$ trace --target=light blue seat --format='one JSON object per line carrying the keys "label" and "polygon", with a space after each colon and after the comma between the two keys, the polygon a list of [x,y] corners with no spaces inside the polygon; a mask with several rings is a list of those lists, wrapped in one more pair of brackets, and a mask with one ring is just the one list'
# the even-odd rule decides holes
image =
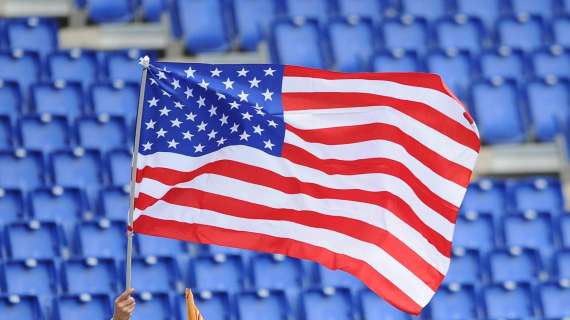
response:
{"label": "light blue seat", "polygon": [[415,18],[408,16],[404,16],[399,19],[394,19],[386,20],[379,26],[381,27],[379,33],[381,34],[384,48],[390,50],[397,49],[412,50],[422,54],[426,52],[429,46],[428,41],[428,26],[426,20],[422,18]]}
{"label": "light blue seat", "polygon": [[128,124],[135,123],[139,91],[138,85],[131,83],[125,83],[118,81],[112,84],[100,84],[94,85],[91,89],[91,95],[93,110],[97,115],[106,114],[113,116],[123,117]]}
{"label": "light blue seat", "polygon": [[459,94],[464,93],[471,81],[471,76],[473,68],[473,64],[470,54],[466,51],[457,51],[453,49],[445,51],[436,51],[426,56],[426,66],[429,72],[439,74],[443,78],[445,82],[455,93]]}
{"label": "light blue seat", "polygon": [[570,52],[564,50],[563,48],[555,46],[548,50],[538,50],[532,54],[532,62],[534,75],[540,78],[556,76],[554,77],[563,78],[568,77],[570,68]]}
{"label": "light blue seat", "polygon": [[60,226],[52,222],[41,222],[33,220],[27,223],[23,222],[17,222],[7,225],[5,230],[6,244],[6,250],[9,257],[13,259],[42,258],[46,258],[59,257],[65,244],[62,238]]}
{"label": "light blue seat", "polygon": [[43,186],[45,182],[45,166],[41,153],[32,151],[27,151],[23,149],[18,149],[13,152],[0,152],[0,187],[19,189],[27,191]]}
{"label": "light blue seat", "polygon": [[[241,48],[248,51],[256,50],[259,43],[265,39],[269,33],[269,28],[271,23],[277,15],[277,1],[273,0],[234,0],[233,3],[238,40]],[[256,14],[262,12],[264,14]]]}
{"label": "light blue seat", "polygon": [[77,224],[75,241],[77,254],[84,257],[120,258],[123,259],[125,255],[126,245],[126,239],[125,235],[126,229],[126,224],[122,222],[105,220],[101,220],[97,222],[85,222]]}
{"label": "light blue seat", "polygon": [[156,292],[152,293],[148,292],[143,292],[141,293],[135,293],[134,297],[137,302],[136,310],[137,310],[132,319],[135,320],[158,319],[171,319],[176,315],[172,304],[170,295],[165,292]]}
{"label": "light blue seat", "polygon": [[337,11],[339,15],[344,16],[356,16],[369,18],[375,21],[379,21],[382,17],[385,9],[388,7],[385,1],[381,0],[337,0]]}
{"label": "light blue seat", "polygon": [[[551,20],[552,31],[554,40],[555,43],[560,45],[566,47],[570,46],[570,17],[564,16]],[[569,10],[570,12],[570,5]]]}
{"label": "light blue seat", "polygon": [[260,315],[263,315],[263,318],[269,320],[285,320],[289,319],[290,313],[288,306],[286,295],[283,291],[275,291],[261,290],[257,292],[243,292],[236,297],[237,303],[237,314],[240,320],[250,320],[259,319]]}
{"label": "light blue seat", "polygon": [[555,0],[532,1],[534,0],[510,0],[506,2],[509,4],[509,8],[512,14],[522,14],[535,15],[540,16],[544,18],[548,18],[552,16],[555,11]]}
{"label": "light blue seat", "polygon": [[126,143],[126,139],[125,135],[126,131],[126,126],[122,118],[115,117],[98,116],[100,117],[83,117],[79,119],[76,124],[79,145],[87,149],[97,150],[103,153],[109,152],[111,150],[123,147]]}
{"label": "light blue seat", "polygon": [[521,211],[532,210],[551,213],[557,213],[563,210],[563,200],[561,186],[558,180],[541,177],[537,177],[515,182],[509,187],[509,191],[513,199],[515,209]]}
{"label": "light blue seat", "polygon": [[0,115],[7,117],[14,123],[20,114],[22,106],[22,96],[19,84],[15,81],[4,80],[0,75],[0,100],[1,102],[0,107]]}
{"label": "light blue seat", "polygon": [[471,16],[477,17],[483,21],[488,28],[494,27],[495,22],[501,14],[502,8],[504,4],[504,1],[488,0],[482,0],[478,1],[468,0],[456,0],[457,13],[466,15]]}
{"label": "light blue seat", "polygon": [[54,301],[53,310],[54,310],[52,319],[56,320],[77,319],[89,320],[106,319],[112,316],[111,300],[109,296],[105,294],[82,294],[80,295],[65,295],[61,296]]}
{"label": "light blue seat", "polygon": [[469,285],[450,285],[448,286],[444,286],[438,290],[429,305],[429,309],[432,319],[451,320],[474,319],[478,319],[477,304],[477,296],[474,287]]}
{"label": "light blue seat", "polygon": [[456,16],[455,18],[445,18],[437,21],[434,27],[439,47],[446,49],[451,48],[468,51],[472,53],[479,53],[483,47],[486,37],[484,26],[480,19],[473,17]]}
{"label": "light blue seat", "polygon": [[443,16],[450,12],[450,7],[446,0],[400,0],[401,4],[401,11],[407,14],[424,17],[427,19],[433,20]]}
{"label": "light blue seat", "polygon": [[115,187],[102,190],[100,194],[100,208],[101,214],[109,219],[114,220],[121,220],[126,221],[129,207],[130,203],[129,199],[129,190],[125,190],[124,188]]}
{"label": "light blue seat", "polygon": [[61,265],[62,275],[61,281],[64,292],[71,294],[94,293],[110,293],[114,295],[117,290],[119,275],[117,272],[115,261],[110,258],[100,258],[89,257],[85,258],[78,258],[67,261]]}
{"label": "light blue seat", "polygon": [[352,297],[349,290],[344,288],[328,288],[326,289],[314,289],[306,291],[302,295],[302,309],[306,320],[320,320],[324,319],[337,320],[346,320],[353,319],[353,315],[355,311],[353,308]]}
{"label": "light blue seat", "polygon": [[483,252],[485,252],[495,247],[496,241],[492,216],[486,214],[468,213],[465,215],[459,216],[457,220],[453,243],[457,246],[472,249],[477,249]]}
{"label": "light blue seat", "polygon": [[24,212],[24,197],[21,191],[17,189],[6,189],[0,188],[0,226],[2,226],[14,222],[16,222],[23,218]]}
{"label": "light blue seat", "polygon": [[230,255],[219,254],[212,256],[208,256],[198,257],[192,260],[190,276],[189,282],[194,284],[193,287],[199,290],[204,290],[225,291],[234,292],[238,291],[243,287],[245,274],[242,257],[237,255]]}
{"label": "light blue seat", "polygon": [[359,298],[359,302],[361,309],[362,315],[364,320],[373,320],[377,319],[396,320],[410,320],[411,318],[408,314],[401,311],[397,309],[385,301],[378,297],[378,295],[371,291],[366,289],[360,293]]}
{"label": "light blue seat", "polygon": [[488,318],[496,319],[515,318],[532,318],[534,315],[534,305],[532,296],[530,286],[526,284],[510,284],[506,285],[493,285],[488,287],[483,290],[483,299],[486,309],[486,314]]}
{"label": "light blue seat", "polygon": [[330,0],[305,0],[301,1],[293,0],[283,0],[287,15],[291,17],[299,17],[310,18],[315,19],[322,23],[326,22],[329,13],[332,9],[331,2]]}
{"label": "light blue seat", "polygon": [[70,121],[72,121],[84,113],[84,96],[81,87],[78,83],[61,81],[57,81],[50,84],[38,84],[33,86],[31,95],[34,111],[39,114],[46,114],[56,116],[61,116],[65,117]]}
{"label": "light blue seat", "polygon": [[0,69],[0,79],[7,81],[13,81],[18,83],[20,89],[23,97],[29,97],[29,91],[32,84],[39,81],[41,73],[40,61],[38,55],[34,52],[25,52],[21,50],[15,50],[11,52],[0,52],[0,65],[3,65]]}
{"label": "light blue seat", "polygon": [[122,22],[126,22],[131,21],[134,17],[135,5],[135,1],[131,0],[84,0],[86,6],[88,19],[95,23]]}
{"label": "light blue seat", "polygon": [[503,215],[507,207],[507,197],[504,183],[499,180],[481,179],[478,181],[474,182],[469,185],[461,207],[462,212],[467,212],[472,211],[477,212],[490,213],[496,217]]}
{"label": "light blue seat", "polygon": [[[194,300],[204,318],[210,320],[230,320],[234,313],[231,305],[228,293],[223,291],[210,291],[206,290],[204,291],[193,291]],[[181,319],[185,319],[187,312],[185,297],[181,296],[177,301],[180,317]]]}
{"label": "light blue seat", "polygon": [[444,279],[444,282],[449,284],[453,283],[477,285],[482,279],[483,273],[483,269],[480,257],[479,251],[474,249],[466,249],[459,247],[454,248],[450,267]]}
{"label": "light blue seat", "polygon": [[5,320],[35,319],[43,319],[44,315],[42,308],[37,297],[32,295],[8,295],[4,294],[0,296],[0,313]]}
{"label": "light blue seat", "polygon": [[133,258],[132,265],[133,270],[132,279],[134,288],[141,292],[147,291],[150,292],[167,292],[171,290],[175,290],[178,287],[177,284],[180,280],[180,274],[175,260],[170,257],[165,257],[148,256]]}
{"label": "light blue seat", "polygon": [[529,111],[530,118],[537,139],[541,141],[552,141],[557,133],[561,131],[566,123],[570,115],[570,111],[568,107],[570,103],[570,83],[565,80],[550,81],[546,79],[543,81],[534,81],[527,83],[525,92]]}
{"label": "light blue seat", "polygon": [[544,261],[549,261],[554,247],[554,237],[552,221],[548,214],[542,214],[528,213],[524,215],[510,215],[506,216],[504,222],[505,244],[508,246],[515,246],[533,249],[539,251]]}
{"label": "light blue seat", "polygon": [[395,50],[391,52],[384,51],[376,53],[372,58],[371,66],[373,71],[378,72],[417,72],[421,70],[421,64],[418,57],[417,53],[414,51],[409,51]]}
{"label": "light blue seat", "polygon": [[108,171],[111,184],[115,186],[126,186],[130,185],[131,181],[131,167],[132,157],[131,152],[124,150],[115,150],[108,153],[107,158]]}
{"label": "light blue seat", "polygon": [[24,260],[13,260],[3,263],[5,290],[11,294],[26,295],[38,295],[42,298],[56,293],[58,287],[57,276],[54,261],[49,259],[28,259]]}
{"label": "light blue seat", "polygon": [[[293,20],[281,20],[273,24],[272,28],[271,43],[270,47],[272,54],[272,60],[281,64],[297,65],[309,67],[322,68],[326,66],[326,62],[322,45],[323,38],[318,23],[314,20],[297,19]],[[303,43],[303,46],[295,45],[298,43]]]}
{"label": "light blue seat", "polygon": [[503,47],[497,50],[488,50],[479,55],[478,59],[480,71],[483,77],[491,79],[499,77],[500,78],[514,79],[520,81],[524,81],[524,78],[527,73],[527,69],[528,67],[523,54],[520,50],[514,50],[507,47]]}
{"label": "light blue seat", "polygon": [[19,19],[6,22],[6,31],[9,47],[13,50],[18,49],[36,52],[43,58],[53,51],[57,48],[57,26],[54,21],[45,19],[31,18],[26,19]]}
{"label": "light blue seat", "polygon": [[555,283],[547,284],[539,286],[539,292],[540,300],[544,314],[544,317],[550,319],[562,319],[570,316],[570,304],[567,302],[570,301],[570,289],[567,285],[563,285]]}
{"label": "light blue seat", "polygon": [[327,27],[328,35],[332,53],[332,57],[335,69],[347,72],[366,71],[366,63],[370,58],[374,50],[374,29],[371,21],[352,17],[345,19],[342,18],[331,20]]}
{"label": "light blue seat", "polygon": [[498,40],[503,45],[513,48],[520,49],[526,51],[530,51],[540,47],[546,42],[545,35],[544,24],[543,20],[538,17],[519,17],[518,18],[510,17],[500,19],[497,23],[496,27]]}
{"label": "light blue seat", "polygon": [[25,148],[29,150],[40,151],[47,155],[52,151],[65,148],[70,144],[70,130],[68,124],[67,118],[60,116],[52,116],[48,114],[44,114],[43,116],[30,116],[22,117],[20,123],[20,134],[22,143]]}
{"label": "light blue seat", "polygon": [[77,82],[81,83],[84,90],[88,89],[90,85],[97,81],[99,76],[99,69],[96,55],[93,52],[83,51],[76,49],[57,52],[50,55],[48,61],[48,69],[51,80],[64,80],[68,82]]}
{"label": "light blue seat", "polygon": [[539,273],[541,269],[540,255],[534,250],[514,247],[509,250],[497,250],[490,253],[488,257],[489,265],[489,269],[492,281],[496,283],[502,283],[507,281],[524,282],[532,282],[539,277]]}
{"label": "light blue seat", "polygon": [[14,138],[14,134],[11,122],[11,119],[7,116],[0,115],[0,150],[8,150],[12,149],[13,145]]}

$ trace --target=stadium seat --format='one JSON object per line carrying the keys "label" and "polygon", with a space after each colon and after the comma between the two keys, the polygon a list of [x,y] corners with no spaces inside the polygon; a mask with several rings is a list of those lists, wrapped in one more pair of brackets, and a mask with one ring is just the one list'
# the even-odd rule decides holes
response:
{"label": "stadium seat", "polygon": [[562,246],[566,248],[570,248],[570,216],[567,215],[565,216],[560,217],[560,224],[561,238],[561,242]]}
{"label": "stadium seat", "polygon": [[100,151],[102,153],[106,153],[111,150],[119,148],[125,145],[126,140],[125,138],[126,126],[123,120],[117,117],[109,117],[105,115],[101,115],[98,117],[83,117],[79,119],[76,124],[79,145],[87,149],[92,149]]}
{"label": "stadium seat", "polygon": [[559,280],[570,280],[570,250],[566,249],[564,250],[560,250],[555,256],[555,265]]}
{"label": "stadium seat", "polygon": [[[185,242],[180,241],[172,239],[143,235],[142,234],[137,236],[138,252],[144,256],[152,255],[159,256],[165,256],[181,254],[187,253],[187,250]],[[127,213],[125,210],[123,218],[127,218]]]}
{"label": "stadium seat", "polygon": [[198,257],[192,260],[190,280],[187,282],[195,284],[191,287],[201,290],[219,290],[233,292],[243,287],[244,283],[244,269],[242,257],[237,255],[231,255],[217,254],[213,256],[208,256]]}
{"label": "stadium seat", "polygon": [[130,50],[127,52],[116,52],[108,53],[105,57],[107,74],[110,81],[114,82],[118,81],[122,81],[135,83],[139,83],[141,79],[142,70],[138,62],[139,57],[143,55],[139,50]]}
{"label": "stadium seat", "polygon": [[207,252],[212,255],[220,254],[229,255],[238,255],[242,256],[243,259],[247,259],[252,255],[253,251],[237,248],[223,246],[211,245],[207,245],[206,248],[207,248]]}
{"label": "stadium seat", "polygon": [[269,320],[285,320],[289,319],[289,310],[286,296],[283,291],[270,291],[265,289],[261,289],[256,292],[244,292],[236,296],[237,313],[239,320],[254,320],[259,319],[260,315],[263,315],[263,318]]}
{"label": "stadium seat", "polygon": [[0,115],[2,116],[6,116],[10,118],[12,122],[16,122],[16,120],[21,112],[22,100],[21,94],[20,87],[17,82],[13,81],[5,81],[1,78],[4,76],[0,76],[0,102],[1,100]]}
{"label": "stadium seat", "polygon": [[568,77],[570,66],[570,52],[566,51],[561,47],[557,46],[553,46],[548,50],[541,50],[535,51],[532,55],[532,63],[535,76],[540,78],[553,77]]}
{"label": "stadium seat", "polygon": [[54,178],[54,182],[59,186],[68,187],[82,188],[86,191],[90,201],[94,201],[99,188],[102,184],[102,168],[100,155],[97,151],[89,150],[85,150],[81,148],[77,148],[72,151],[59,151],[52,153],[51,157],[52,169],[52,174]]}
{"label": "stadium seat", "polygon": [[67,119],[62,116],[53,116],[49,114],[44,114],[41,116],[30,116],[22,117],[19,126],[22,145],[28,150],[41,151],[46,155],[55,150],[66,148],[70,143],[70,131]]}
{"label": "stadium seat", "polygon": [[92,214],[87,209],[87,205],[85,197],[80,189],[72,188],[66,189],[56,186],[49,189],[45,188],[34,190],[29,196],[30,212],[34,219],[42,221],[51,221],[60,224],[64,229],[67,235],[71,235],[74,225],[83,218],[87,219],[92,218]]}
{"label": "stadium seat", "polygon": [[22,94],[24,97],[28,97],[30,86],[34,83],[39,81],[41,73],[40,70],[40,62],[37,54],[33,52],[25,52],[21,50],[15,50],[10,53],[6,52],[0,52],[0,65],[3,65],[0,69],[0,79],[7,81],[13,81],[18,83]]}
{"label": "stadium seat", "polygon": [[28,259],[24,260],[11,260],[3,264],[5,290],[11,294],[19,294],[42,295],[40,296],[50,295],[57,292],[57,278],[55,266],[53,260],[45,259]]}
{"label": "stadium seat", "polygon": [[85,222],[77,224],[76,233],[76,238],[75,242],[77,252],[80,256],[87,257],[124,258],[126,245],[126,226],[124,222],[111,221],[104,219],[97,222]]}
{"label": "stadium seat", "polygon": [[512,49],[507,47],[503,47],[497,50],[489,50],[480,54],[478,58],[480,71],[481,75],[486,78],[502,78],[519,80],[519,81],[523,80],[526,73],[526,63],[522,51]]}
{"label": "stadium seat", "polygon": [[89,294],[85,293],[78,295],[65,295],[61,296],[54,301],[53,310],[53,320],[80,319],[86,320],[91,319],[95,320],[98,319],[106,319],[112,316],[111,300],[109,296],[105,294]]}
{"label": "stadium seat", "polygon": [[132,20],[134,16],[135,5],[135,1],[131,0],[84,0],[86,4],[87,14],[89,20],[95,23],[120,22],[127,22]]}
{"label": "stadium seat", "polygon": [[28,191],[40,187],[44,185],[44,168],[45,168],[41,154],[33,151],[27,151],[23,149],[16,149],[15,151],[10,153],[6,152],[0,152],[0,187],[20,189],[24,191]]}
{"label": "stadium seat", "polygon": [[501,283],[509,281],[522,282],[532,282],[535,278],[539,279],[539,274],[541,270],[540,255],[535,250],[529,249],[525,249],[517,247],[513,247],[508,250],[496,250],[490,253],[488,257],[490,276],[491,274],[491,280],[496,283]]}
{"label": "stadium seat", "polygon": [[34,319],[44,319],[44,315],[39,301],[37,297],[32,295],[14,295],[0,295],[0,313],[5,320]]}
{"label": "stadium seat", "polygon": [[96,55],[91,52],[82,51],[78,49],[74,49],[67,52],[58,52],[50,55],[48,61],[48,67],[51,80],[64,80],[70,82],[80,82],[85,90],[98,79],[98,68]]}
{"label": "stadium seat", "polygon": [[494,144],[505,143],[519,143],[526,140],[526,134],[519,106],[520,100],[517,87],[513,81],[507,80],[480,82],[473,85],[471,89],[472,105],[481,135],[484,143]]}
{"label": "stadium seat", "polygon": [[542,212],[557,213],[562,210],[563,202],[561,187],[560,183],[554,179],[537,177],[526,180],[518,181],[509,187],[509,191],[512,196],[514,201],[515,209],[519,211],[533,210]]}
{"label": "stadium seat", "polygon": [[123,150],[114,150],[116,151],[109,152],[107,157],[110,180],[111,184],[115,186],[128,186],[131,182],[131,167],[132,157],[131,152]]}
{"label": "stadium seat", "polygon": [[[566,47],[570,46],[570,17],[564,16],[551,20],[553,39],[554,43]],[[569,9],[570,11],[570,6]]]}
{"label": "stadium seat", "polygon": [[454,283],[465,284],[477,284],[481,281],[483,272],[480,256],[478,251],[474,249],[466,249],[456,246],[454,249],[450,267],[444,280],[448,284]]}
{"label": "stadium seat", "polygon": [[488,318],[497,319],[530,318],[532,318],[534,314],[534,307],[530,287],[526,284],[507,283],[502,285],[493,285],[488,287],[483,290],[483,300],[486,307],[486,313]]}
{"label": "stadium seat", "polygon": [[338,15],[343,16],[357,16],[361,17],[368,18],[376,22],[382,18],[382,14],[387,6],[383,0],[337,0],[337,11]]}
{"label": "stadium seat", "polygon": [[506,192],[504,183],[499,180],[481,179],[470,184],[468,188],[462,204],[461,209],[464,212],[471,212],[469,211],[478,212],[489,213],[496,217],[501,216],[506,209]]}
{"label": "stadium seat", "polygon": [[322,266],[318,264],[317,270],[317,274],[319,282],[322,287],[335,287],[339,288],[341,287],[350,289],[354,292],[363,288],[364,284],[360,280],[349,274],[343,271],[339,270],[332,270]]}
{"label": "stadium seat", "polygon": [[355,17],[342,18],[332,19],[327,26],[328,36],[330,43],[334,68],[338,70],[348,72],[365,71],[367,68],[367,64],[374,50],[374,31],[372,21],[362,19]]}
{"label": "stadium seat", "polygon": [[112,84],[100,84],[96,85],[91,88],[91,94],[93,110],[96,114],[107,114],[111,116],[119,116],[124,118],[127,122],[128,125],[135,120],[138,103],[138,98],[139,90],[138,85],[131,83],[126,84],[120,81],[117,81]]}
{"label": "stadium seat", "polygon": [[436,293],[429,305],[429,309],[432,319],[450,320],[473,319],[477,319],[477,299],[476,292],[473,286],[467,285],[450,284],[450,285],[441,287]]}
{"label": "stadium seat", "polygon": [[165,10],[167,5],[167,0],[142,0],[141,5],[145,21],[155,22],[159,22],[162,14]]}
{"label": "stadium seat", "polygon": [[135,293],[134,297],[137,303],[136,310],[137,308],[136,314],[132,320],[155,319],[173,319],[175,312],[172,306],[172,302],[168,293],[159,293],[141,292],[139,293]]}
{"label": "stadium seat", "polygon": [[496,26],[498,41],[503,45],[513,48],[529,51],[542,46],[545,42],[545,34],[543,20],[538,17],[518,16],[518,18],[502,18],[498,21]]}
{"label": "stadium seat", "polygon": [[252,271],[252,277],[253,285],[259,289],[276,289],[285,290],[293,288],[300,288],[303,284],[303,269],[300,261],[296,259],[290,258],[280,255],[267,255],[263,254],[252,257],[251,261]]}
{"label": "stadium seat", "polygon": [[549,261],[550,255],[554,246],[554,237],[551,217],[547,214],[537,214],[534,212],[528,212],[523,215],[509,215],[505,217],[504,224],[505,244],[511,247],[516,246],[524,248],[529,248],[538,250],[541,254],[544,260],[542,261]]}
{"label": "stadium seat", "polygon": [[116,188],[109,188],[101,191],[100,196],[100,206],[101,214],[107,218],[113,220],[121,220],[126,221],[130,203],[129,202],[129,190],[122,188],[114,187]]}
{"label": "stadium seat", "polygon": [[172,12],[174,16],[173,18],[175,34],[180,35],[184,44],[185,44],[186,50],[192,53],[213,52],[221,52],[229,50],[231,47],[232,30],[230,29],[228,0],[197,0],[191,1],[179,0],[175,0]]}
{"label": "stadium seat", "polygon": [[81,86],[77,83],[67,83],[64,81],[56,81],[51,84],[37,84],[32,87],[32,101],[35,113],[42,114],[46,113],[48,114],[58,116],[65,116],[68,120],[72,121],[82,114],[84,109],[83,105],[84,101]]}
{"label": "stadium seat", "polygon": [[528,0],[510,0],[506,2],[510,5],[510,12],[515,15],[519,15],[521,14],[541,16],[541,17],[546,18],[551,17],[553,14],[555,6],[554,5],[554,0],[544,0],[540,1]]}
{"label": "stadium seat", "polygon": [[322,23],[327,22],[328,14],[332,11],[331,1],[327,0],[306,0],[302,1],[292,0],[284,0],[283,4],[286,10],[287,15],[291,17],[301,17],[315,19]]}
{"label": "stadium seat", "polygon": [[32,220],[28,222],[16,222],[7,225],[5,229],[6,247],[6,251],[9,257],[13,259],[40,258],[45,258],[58,257],[63,253],[64,243],[62,237],[61,230],[58,225],[52,222],[40,222],[36,220]]}
{"label": "stadium seat", "polygon": [[13,129],[11,124],[11,120],[8,116],[4,116],[0,115],[0,150],[9,150],[11,149],[13,145],[14,137]]}
{"label": "stadium seat", "polygon": [[88,258],[72,259],[62,264],[61,271],[62,277],[61,281],[64,292],[71,294],[93,293],[107,293],[114,294],[117,290],[117,283],[118,275],[114,259],[107,258],[98,258],[90,257]]}
{"label": "stadium seat", "polygon": [[0,228],[5,225],[9,223],[16,222],[23,218],[24,210],[24,201],[23,196],[21,191],[16,189],[4,189],[0,188]]}
{"label": "stadium seat", "polygon": [[560,0],[556,9],[560,10],[564,13],[570,13],[570,1],[568,0]]}
{"label": "stadium seat", "polygon": [[10,49],[14,50],[19,49],[21,50],[37,52],[42,58],[46,56],[57,48],[57,27],[54,21],[44,19],[32,18],[20,19],[9,21],[6,25],[6,33]]}
{"label": "stadium seat", "polygon": [[562,319],[570,317],[570,304],[567,302],[570,301],[570,286],[567,282],[563,282],[556,284],[556,283],[541,285],[539,288],[539,292],[540,300],[544,316],[544,318],[551,319]]}
{"label": "stadium seat", "polygon": [[419,61],[418,56],[415,51],[393,50],[395,51],[389,52],[384,51],[375,54],[372,58],[372,70],[376,72],[417,72],[421,70],[421,65]]}
{"label": "stadium seat", "polygon": [[[264,40],[269,32],[269,28],[271,23],[277,15],[277,2],[274,0],[234,0],[233,5],[238,39],[241,50],[255,51],[260,41]],[[263,12],[263,14],[252,14],[255,12]]]}
{"label": "stadium seat", "polygon": [[354,311],[352,303],[352,297],[349,290],[344,288],[335,288],[330,287],[322,289],[313,289],[305,291],[302,295],[302,306],[306,320],[320,320],[325,319],[346,320],[353,319]]}
{"label": "stadium seat", "polygon": [[359,295],[359,303],[361,310],[363,320],[373,320],[377,319],[394,320],[408,320],[412,318],[409,315],[397,309],[383,300],[379,298],[377,294],[365,288]]}
{"label": "stadium seat", "polygon": [[453,18],[446,18],[438,20],[434,26],[439,48],[449,49],[449,48],[468,51],[471,53],[479,53],[484,46],[486,38],[485,29],[482,22],[478,18],[470,17],[466,17],[462,15],[459,15]]}
{"label": "stadium seat", "polygon": [[[182,283],[178,283],[180,276],[180,272],[174,259],[170,257],[165,257],[147,256],[145,257],[135,257],[132,262],[133,274],[133,287],[137,288],[138,291],[159,292],[167,292],[181,287]],[[149,279],[153,279],[153,281],[149,281]]]}
{"label": "stadium seat", "polygon": [[[233,313],[230,303],[230,299],[227,293],[222,291],[193,291],[194,300],[204,318],[210,320],[230,320]],[[179,308],[180,318],[185,319],[187,312],[185,300],[184,296],[179,297],[177,304]]]}
{"label": "stadium seat", "polygon": [[449,9],[450,7],[446,0],[400,0],[402,6],[401,11],[405,13],[410,15],[423,17],[430,20],[434,20],[447,14],[451,11]]}
{"label": "stadium seat", "polygon": [[[307,20],[300,18],[292,20],[286,20],[278,21],[272,26],[271,45],[272,60],[277,63],[319,68],[327,66],[322,45],[323,39],[318,23],[314,20]],[[303,43],[303,46],[293,45],[297,43]]]}
{"label": "stadium seat", "polygon": [[457,13],[480,18],[485,24],[489,28],[494,27],[495,22],[501,14],[502,8],[501,8],[503,3],[501,1],[491,0],[482,0],[478,1],[466,0],[456,0]]}
{"label": "stadium seat", "polygon": [[453,244],[456,246],[472,249],[478,249],[483,253],[495,247],[496,243],[492,215],[484,214],[480,214],[472,212],[469,212],[464,215],[458,217]]}
{"label": "stadium seat", "polygon": [[570,83],[566,80],[558,80],[554,81],[547,79],[543,81],[535,81],[527,83],[525,92],[529,111],[530,119],[534,128],[534,132],[538,140],[543,141],[552,141],[557,133],[562,129],[567,120],[570,115],[570,111],[568,107],[570,103]]}
{"label": "stadium seat", "polygon": [[390,50],[399,49],[416,51],[420,54],[425,53],[428,48],[428,28],[426,20],[422,18],[416,18],[409,16],[404,16],[399,19],[395,19],[385,20],[381,25],[379,33],[382,37],[384,48]]}
{"label": "stadium seat", "polygon": [[467,51],[458,51],[454,49],[449,49],[445,51],[442,50],[433,52],[426,56],[426,61],[425,63],[428,71],[441,75],[446,83],[452,90],[454,92],[458,94],[464,93],[471,81],[471,76],[473,68],[471,57]]}

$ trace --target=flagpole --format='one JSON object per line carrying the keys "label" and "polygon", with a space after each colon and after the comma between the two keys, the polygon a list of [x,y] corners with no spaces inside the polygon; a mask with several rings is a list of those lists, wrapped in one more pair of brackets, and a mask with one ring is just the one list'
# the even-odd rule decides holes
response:
{"label": "flagpole", "polygon": [[131,289],[132,260],[133,242],[134,231],[133,230],[133,215],[134,211],[135,189],[138,152],[140,141],[140,136],[145,89],[148,67],[149,69],[150,60],[148,56],[141,58],[139,62],[143,67],[141,79],[141,86],[137,110],[137,114],[135,132],[135,139],[133,149],[133,154],[131,168],[130,202],[128,216],[127,244],[126,267],[126,283],[125,290]]}

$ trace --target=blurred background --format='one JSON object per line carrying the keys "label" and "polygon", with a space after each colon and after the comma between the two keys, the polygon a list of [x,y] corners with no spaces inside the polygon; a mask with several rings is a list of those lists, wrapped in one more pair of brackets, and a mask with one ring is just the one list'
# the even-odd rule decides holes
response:
{"label": "blurred background", "polygon": [[[570,319],[570,216],[565,209],[564,189],[570,191],[567,136],[570,107],[570,0],[48,0],[0,0],[0,319],[109,319],[112,300],[124,287],[124,265],[131,152],[141,70],[136,61],[145,54],[153,59],[217,63],[281,63],[348,71],[438,72],[475,117],[484,143],[473,180],[458,218],[451,270],[441,288],[420,319]],[[207,320],[292,319],[320,320],[369,319],[411,319],[388,305],[350,276],[309,262],[279,256],[136,235],[133,280],[138,303],[134,319],[184,319],[182,289],[187,286],[196,289],[197,302]]]}

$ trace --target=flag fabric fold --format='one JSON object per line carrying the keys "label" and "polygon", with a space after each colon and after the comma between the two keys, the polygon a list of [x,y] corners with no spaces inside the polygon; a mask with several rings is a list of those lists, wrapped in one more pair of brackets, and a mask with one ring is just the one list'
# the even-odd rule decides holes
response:
{"label": "flag fabric fold", "polygon": [[164,237],[282,254],[315,261],[332,269],[341,269],[356,276],[373,291],[403,311],[416,314],[428,303],[441,283],[449,267],[455,220],[479,152],[480,140],[476,126],[465,108],[437,75],[417,73],[341,73],[300,67],[276,65],[228,65],[156,63],[149,66],[145,90],[136,167],[135,232]]}

